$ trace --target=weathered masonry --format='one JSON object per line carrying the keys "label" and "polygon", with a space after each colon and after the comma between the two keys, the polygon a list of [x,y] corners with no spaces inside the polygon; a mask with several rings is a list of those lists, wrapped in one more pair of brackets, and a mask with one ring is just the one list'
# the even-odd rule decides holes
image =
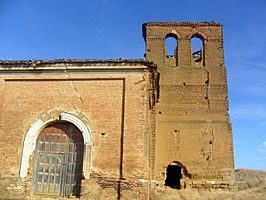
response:
{"label": "weathered masonry", "polygon": [[[175,188],[218,188],[220,187],[229,188],[234,186],[234,169],[233,148],[231,126],[228,113],[228,104],[226,72],[224,62],[222,32],[222,26],[218,23],[212,22],[208,23],[168,22],[165,23],[152,22],[143,24],[143,34],[146,44],[146,59],[157,64],[160,76],[159,87],[159,98],[156,107],[156,131],[155,152],[152,160],[154,169],[152,171],[154,179]],[[169,55],[165,45],[166,40],[172,37],[175,41],[175,45],[173,55]],[[192,39],[198,39],[201,44],[198,48],[193,51]]]}
{"label": "weathered masonry", "polygon": [[[228,111],[227,86],[223,54],[222,29],[220,23],[151,22],[143,24],[143,34],[146,44],[146,59],[90,60],[67,60],[0,61],[0,137],[0,152],[2,156],[0,164],[0,198],[28,198],[38,199],[44,197],[78,197],[86,199],[104,198],[123,199],[148,199],[157,187],[170,187],[176,189],[213,189],[218,188],[229,189],[234,188],[234,167],[231,126]],[[176,42],[170,55],[166,43],[169,38]],[[195,37],[202,44],[194,52],[192,42]]]}
{"label": "weathered masonry", "polygon": [[[149,151],[150,137],[154,131],[154,121],[152,115],[154,108],[156,94],[154,78],[156,71],[156,66],[151,63],[141,60],[55,60],[51,61],[1,61],[0,77],[1,83],[1,137],[0,146],[2,158],[0,166],[1,170],[1,179],[5,180],[10,179],[11,185],[7,185],[9,193],[20,192],[25,189],[33,195],[81,196],[93,192],[95,185],[111,190],[114,196],[122,195],[124,188],[128,190],[133,187],[142,196],[147,196],[146,188],[140,180],[149,180]],[[25,181],[17,183],[19,179]]]}

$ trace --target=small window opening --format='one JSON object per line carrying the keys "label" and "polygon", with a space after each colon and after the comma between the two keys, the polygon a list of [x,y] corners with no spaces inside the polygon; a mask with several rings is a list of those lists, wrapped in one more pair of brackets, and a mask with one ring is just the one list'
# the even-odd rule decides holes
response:
{"label": "small window opening", "polygon": [[181,171],[181,167],[176,165],[168,165],[166,175],[165,186],[168,186],[172,188],[181,189],[181,185],[180,180],[182,178]]}
{"label": "small window opening", "polygon": [[203,61],[203,56],[204,52],[202,51],[204,51],[203,40],[199,38],[199,36],[195,35],[197,36],[192,37],[191,41],[192,55],[193,60],[195,63],[199,63]]}
{"label": "small window opening", "polygon": [[167,58],[174,58],[176,57],[177,49],[177,44],[178,46],[177,40],[174,36],[170,36],[165,39],[166,54]]}

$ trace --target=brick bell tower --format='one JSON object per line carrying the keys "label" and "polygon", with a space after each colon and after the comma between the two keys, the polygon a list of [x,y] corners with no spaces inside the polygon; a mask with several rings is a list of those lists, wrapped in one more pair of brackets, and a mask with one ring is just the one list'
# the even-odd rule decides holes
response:
{"label": "brick bell tower", "polygon": [[[184,22],[149,22],[143,24],[143,34],[146,44],[146,60],[151,61],[157,64],[160,77],[159,84],[159,98],[156,107],[156,134],[154,142],[155,149],[151,157],[153,179],[157,180],[159,184],[181,189],[184,188],[234,188],[234,164],[232,134],[231,125],[228,110],[228,100],[226,70],[224,64],[222,24],[214,22],[200,22],[196,23]],[[170,38],[177,42],[172,55],[168,55],[168,51],[165,42]],[[193,39],[200,41],[201,45],[196,51],[193,51],[192,44]]]}

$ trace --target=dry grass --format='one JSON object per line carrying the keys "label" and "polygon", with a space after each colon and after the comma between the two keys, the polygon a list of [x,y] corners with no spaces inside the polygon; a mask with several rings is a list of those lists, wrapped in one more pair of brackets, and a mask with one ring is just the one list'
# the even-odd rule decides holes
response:
{"label": "dry grass", "polygon": [[[236,179],[239,187],[239,191],[225,191],[221,190],[209,191],[183,190],[178,190],[167,187],[160,188],[156,188],[151,195],[151,200],[266,200],[266,171],[240,169],[236,171]],[[82,191],[88,195],[84,195],[82,199],[106,200],[110,199],[117,199],[117,192],[113,189],[104,189],[89,179],[88,183],[90,187],[86,187],[88,191]],[[22,195],[18,196],[14,195],[14,193],[9,193],[10,191],[6,189],[10,184],[8,183],[9,179],[3,179],[0,185],[0,199],[8,200],[9,199],[15,200],[22,199],[35,199],[31,197],[26,197]],[[122,195],[123,199],[130,200],[139,199],[139,197],[129,191],[126,192],[129,192]],[[43,198],[47,200],[52,198]]]}
{"label": "dry grass", "polygon": [[266,200],[266,171],[240,169],[236,171],[236,179],[239,186],[239,191],[224,191],[220,190],[210,191],[202,191],[184,190],[178,191],[167,187],[158,189],[156,189],[152,195],[151,199],[154,200]]}

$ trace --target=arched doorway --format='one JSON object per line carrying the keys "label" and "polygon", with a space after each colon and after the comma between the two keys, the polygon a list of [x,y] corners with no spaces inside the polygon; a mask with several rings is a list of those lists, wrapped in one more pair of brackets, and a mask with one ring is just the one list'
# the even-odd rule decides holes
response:
{"label": "arched doorway", "polygon": [[80,187],[82,176],[83,157],[84,145],[83,137],[81,131],[72,123],[65,121],[55,121],[47,126],[39,133],[34,154],[34,162],[32,180],[32,190],[34,194],[42,194],[64,196],[80,196]]}
{"label": "arched doorway", "polygon": [[189,179],[191,178],[191,174],[189,173],[184,165],[177,161],[173,161],[172,163],[168,165],[166,169],[166,173],[165,186],[169,186],[169,187],[178,189],[182,189],[186,188],[186,183],[188,178]]}
{"label": "arched doorway", "polygon": [[172,164],[168,165],[167,169],[166,170],[166,175],[165,186],[168,186],[172,188],[181,189],[181,185],[180,180],[182,177],[181,170],[182,168],[180,166],[176,165],[170,165]]}

